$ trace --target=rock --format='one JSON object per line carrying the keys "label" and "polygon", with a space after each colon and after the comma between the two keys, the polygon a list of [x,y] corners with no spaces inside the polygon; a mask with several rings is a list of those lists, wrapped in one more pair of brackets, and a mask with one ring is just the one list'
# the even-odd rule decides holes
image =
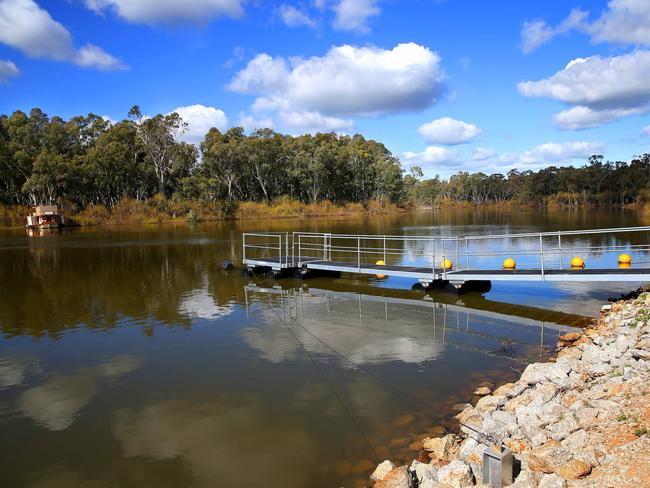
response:
{"label": "rock", "polygon": [[536,448],[543,445],[544,444],[548,441],[548,436],[545,431],[543,431],[536,433],[531,439],[531,444],[533,448]]}
{"label": "rock", "polygon": [[395,465],[389,460],[385,460],[377,466],[374,472],[370,475],[371,480],[378,481],[382,480],[389,472],[395,468]]}
{"label": "rock", "polygon": [[522,470],[513,483],[509,488],[536,488],[537,484],[533,478],[530,472]]}
{"label": "rock", "polygon": [[570,457],[570,453],[567,449],[563,448],[559,442],[554,440],[551,440],[542,446],[532,450],[528,456],[528,466],[531,471],[536,471],[546,473],[551,473],[555,472],[557,468],[566,462]]}
{"label": "rock", "polygon": [[451,454],[457,452],[459,444],[458,439],[452,433],[439,438],[427,438],[424,440],[422,445],[425,450],[431,453],[430,456],[432,459],[445,461],[449,460]]}
{"label": "rock", "polygon": [[483,386],[478,388],[474,391],[474,395],[481,396],[485,396],[490,394],[491,393],[491,389],[490,388],[486,386]]}
{"label": "rock", "polygon": [[533,385],[547,381],[549,381],[560,387],[565,388],[569,386],[569,380],[568,376],[571,371],[571,366],[566,363],[534,363],[527,366],[522,375],[521,380],[529,385]]}
{"label": "rock", "polygon": [[410,471],[414,473],[416,478],[421,487],[424,480],[429,480],[437,482],[438,480],[437,476],[439,468],[433,465],[429,464],[422,463],[417,461],[413,461],[410,467]]}
{"label": "rock", "polygon": [[441,484],[450,486],[454,488],[460,488],[474,485],[474,478],[470,466],[464,462],[459,460],[456,460],[438,470],[438,480]]}
{"label": "rock", "polygon": [[584,430],[580,429],[566,437],[561,443],[562,447],[564,447],[572,451],[576,451],[585,447],[589,441],[589,434]]}
{"label": "rock", "polygon": [[538,485],[538,488],[566,488],[566,481],[561,477],[554,473],[552,474],[543,475]]}
{"label": "rock", "polygon": [[386,474],[384,478],[375,484],[375,488],[412,488],[413,486],[412,478],[408,469],[406,466],[401,466],[393,469]]}
{"label": "rock", "polygon": [[564,464],[557,470],[557,474],[558,474],[564,478],[573,480],[582,478],[590,473],[592,468],[592,465],[584,461],[576,459],[574,459]]}
{"label": "rock", "polygon": [[508,395],[513,389],[515,385],[514,383],[507,383],[499,387],[494,390],[494,395]]}
{"label": "rock", "polygon": [[604,312],[602,313],[608,312],[612,309],[612,305],[610,304],[606,304],[601,307],[601,312]]}
{"label": "rock", "polygon": [[499,407],[505,405],[507,398],[505,395],[489,395],[485,396],[478,401],[476,405],[476,410],[482,412],[490,410],[494,410]]}
{"label": "rock", "polygon": [[559,340],[565,342],[573,342],[577,340],[583,335],[577,332],[572,332],[563,335],[559,337]]}

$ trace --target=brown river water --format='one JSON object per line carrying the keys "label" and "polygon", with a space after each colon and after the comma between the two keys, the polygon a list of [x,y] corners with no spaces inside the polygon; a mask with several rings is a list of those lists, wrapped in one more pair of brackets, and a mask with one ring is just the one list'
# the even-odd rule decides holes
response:
{"label": "brown river water", "polygon": [[456,403],[475,400],[472,392],[481,382],[498,383],[516,379],[527,363],[546,359],[552,351],[560,333],[586,324],[606,299],[635,288],[636,284],[495,283],[489,293],[454,296],[438,290],[425,295],[410,291],[412,279],[351,276],[308,280],[252,278],[220,268],[223,258],[241,264],[241,232],[298,230],[365,234],[468,235],[645,225],[638,213],[592,210],[499,212],[467,210],[331,219],[281,220],[69,229],[30,238],[23,229],[0,230],[0,487],[317,487],[362,486],[376,463],[386,458],[405,461],[415,454],[408,445],[427,434],[442,432]]}

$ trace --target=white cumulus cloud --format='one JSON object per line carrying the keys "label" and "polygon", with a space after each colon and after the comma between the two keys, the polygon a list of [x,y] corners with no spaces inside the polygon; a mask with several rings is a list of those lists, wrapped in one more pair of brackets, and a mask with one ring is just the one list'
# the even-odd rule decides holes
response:
{"label": "white cumulus cloud", "polygon": [[305,12],[289,4],[282,4],[279,8],[279,13],[285,25],[292,27],[300,27],[304,26],[312,28],[316,27],[316,22]]}
{"label": "white cumulus cloud", "polygon": [[535,20],[524,23],[521,32],[523,52],[528,53],[557,36],[573,30],[581,31],[591,36],[592,42],[605,42],[628,45],[641,45],[650,46],[650,3],[646,0],[610,0],[605,11],[593,21],[588,21],[589,12],[578,9],[574,9],[565,20],[557,26],[551,26],[542,20]]}
{"label": "white cumulus cloud", "polygon": [[339,0],[333,7],[335,14],[333,25],[335,29],[349,31],[356,31],[362,33],[366,33],[370,30],[368,24],[369,19],[380,14],[381,10],[378,6],[378,0]]}
{"label": "white cumulus cloud", "polygon": [[537,81],[525,81],[518,84],[518,90],[523,96],[533,98],[545,97],[558,100],[575,107],[556,115],[555,121],[561,128],[576,129],[591,127],[626,116],[646,112],[650,104],[650,64],[650,51],[639,50],[625,55],[607,57],[595,56],[573,60],[562,70],[548,78]]}
{"label": "white cumulus cloud", "polygon": [[605,145],[598,141],[571,141],[562,143],[550,142],[538,145],[524,151],[499,154],[495,149],[478,147],[474,148],[469,157],[464,157],[460,152],[442,147],[430,146],[421,152],[408,152],[402,153],[401,158],[404,167],[415,165],[421,166],[429,176],[436,174],[446,178],[459,171],[478,172],[489,174],[498,173],[505,174],[512,169],[523,170],[537,170],[552,165],[561,165],[584,164],[589,157],[595,154],[602,154]]}
{"label": "white cumulus cloud", "polygon": [[372,116],[418,110],[431,106],[439,97],[443,89],[444,75],[441,68],[438,54],[425,47],[412,43],[406,43],[387,50],[372,46],[358,47],[347,45],[332,47],[324,56],[307,58],[285,58],[261,54],[250,61],[244,69],[237,73],[229,85],[230,91],[256,95],[253,107],[254,112],[314,113],[343,120],[353,116]]}
{"label": "white cumulus cloud", "polygon": [[206,106],[199,104],[183,106],[178,107],[172,111],[177,113],[187,124],[187,131],[181,135],[181,139],[186,142],[193,144],[200,144],[209,130],[214,127],[222,131],[228,127],[228,120],[226,114],[221,110],[214,107]]}
{"label": "white cumulus cloud", "polygon": [[476,161],[482,161],[497,156],[497,152],[494,148],[477,147],[472,150],[471,160]]}
{"label": "white cumulus cloud", "polygon": [[418,133],[429,143],[453,145],[465,143],[471,141],[480,135],[482,131],[480,128],[473,124],[447,117],[443,117],[422,125],[418,128]]}
{"label": "white cumulus cloud", "polygon": [[72,62],[83,67],[91,67],[106,70],[125,69],[124,64],[98,47],[91,44],[87,44],[78,50],[74,46],[72,36],[68,30],[60,23],[54,20],[47,11],[43,9],[32,0],[0,0],[0,42],[8,45],[33,58],[45,58],[61,61]]}
{"label": "white cumulus cloud", "polygon": [[528,21],[523,24],[521,31],[521,37],[522,39],[521,48],[524,53],[529,53],[536,49],[556,36],[566,33],[574,29],[584,27],[588,16],[588,12],[578,9],[574,9],[564,21],[559,25],[555,27],[549,26],[544,20],[538,20]]}
{"label": "white cumulus cloud", "polygon": [[243,16],[243,0],[115,0],[85,0],[86,7],[99,14],[111,10],[121,17],[130,22],[147,24],[152,25],[162,23],[178,23],[186,22],[202,24],[218,16],[226,16],[235,18]]}
{"label": "white cumulus cloud", "polygon": [[11,78],[15,77],[19,75],[19,71],[14,62],[8,60],[4,60],[0,59],[0,83],[3,83],[7,81]]}
{"label": "white cumulus cloud", "polygon": [[411,152],[409,151],[402,153],[401,158],[410,166],[415,164],[425,169],[431,168],[448,170],[458,167],[462,162],[461,156],[458,151],[436,146],[427,146],[423,152]]}

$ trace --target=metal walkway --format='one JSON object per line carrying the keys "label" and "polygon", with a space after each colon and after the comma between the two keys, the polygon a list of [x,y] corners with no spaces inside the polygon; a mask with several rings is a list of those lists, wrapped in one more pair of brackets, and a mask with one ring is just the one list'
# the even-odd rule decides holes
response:
{"label": "metal walkway", "polygon": [[[244,233],[243,238],[243,263],[250,268],[255,267],[282,272],[304,268],[317,271],[339,272],[412,278],[426,285],[445,282],[458,283],[481,281],[519,281],[590,282],[650,281],[650,226],[639,227],[534,233],[445,237],[427,236],[357,235],[303,232],[285,233]],[[618,265],[618,256],[621,252],[632,256],[632,264],[625,266]],[[585,268],[572,268],[570,263],[573,256],[580,256],[586,263]],[[516,260],[516,269],[503,269],[502,262],[506,257]],[[450,267],[444,269],[445,263],[448,259],[452,262]]]}

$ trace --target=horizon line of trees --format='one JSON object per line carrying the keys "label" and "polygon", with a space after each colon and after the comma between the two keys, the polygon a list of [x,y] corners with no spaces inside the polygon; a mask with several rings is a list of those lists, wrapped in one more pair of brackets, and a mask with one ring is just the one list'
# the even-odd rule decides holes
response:
{"label": "horizon line of trees", "polygon": [[424,180],[421,168],[414,166],[406,176],[399,161],[382,143],[356,135],[352,136],[324,133],[289,136],[267,129],[259,129],[247,135],[240,126],[224,132],[211,128],[198,148],[179,139],[188,126],[177,113],[144,117],[138,106],[134,106],[124,120],[114,123],[94,114],[74,117],[67,121],[57,116],[49,117],[39,109],[0,116],[0,204],[30,205],[67,202],[82,209],[94,204],[111,208],[125,198],[143,200],[156,195],[207,202],[224,202],[233,207],[241,201],[270,202],[284,195],[309,204],[327,200],[336,203],[359,203],[366,205],[372,200],[388,203],[408,203],[434,206],[443,202],[481,204],[511,201],[576,205],[590,204],[623,205],[650,199],[650,154],[635,157],[629,163],[605,161],[602,155],[593,155],[584,167],[549,167],[535,172],[511,170],[506,175],[460,172],[445,180],[437,177]]}

